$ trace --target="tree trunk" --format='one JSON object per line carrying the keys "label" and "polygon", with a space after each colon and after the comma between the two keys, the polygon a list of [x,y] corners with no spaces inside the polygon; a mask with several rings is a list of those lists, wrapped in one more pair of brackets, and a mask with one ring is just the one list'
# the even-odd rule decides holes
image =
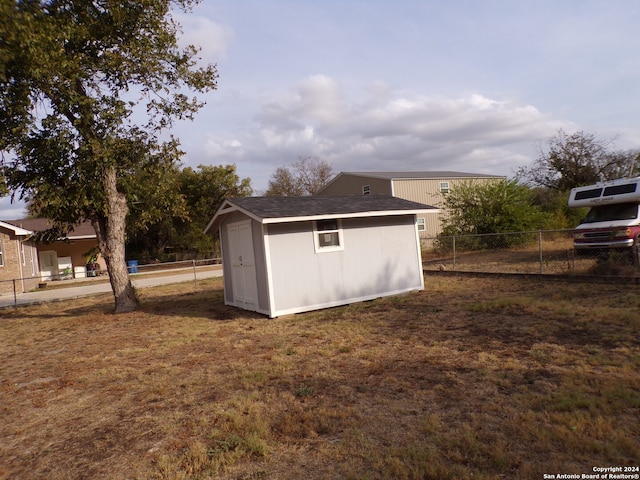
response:
{"label": "tree trunk", "polygon": [[115,313],[131,312],[137,309],[138,301],[130,279],[125,259],[125,236],[126,216],[128,212],[128,208],[125,195],[117,190],[116,169],[111,166],[104,169],[103,176],[103,185],[107,203],[107,216],[103,218],[92,219],[92,223],[97,235],[99,249],[105,260],[115,301]]}

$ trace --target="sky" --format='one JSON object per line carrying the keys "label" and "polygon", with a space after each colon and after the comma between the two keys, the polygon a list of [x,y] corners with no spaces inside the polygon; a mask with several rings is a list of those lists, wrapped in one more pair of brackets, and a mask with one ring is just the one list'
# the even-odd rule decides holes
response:
{"label": "sky", "polygon": [[[637,0],[265,0],[203,0],[190,14],[176,13],[184,31],[181,41],[201,46],[202,62],[218,65],[218,88],[202,97],[207,103],[192,122],[177,123],[171,132],[182,143],[184,166],[235,164],[241,178],[250,178],[256,194],[263,193],[274,170],[310,156],[329,162],[335,171],[412,171],[445,170],[513,176],[519,166],[530,166],[560,128],[569,133],[583,131],[613,142],[613,149],[640,149],[640,31],[637,27],[640,5]],[[0,202],[0,218],[10,219],[21,207]]]}

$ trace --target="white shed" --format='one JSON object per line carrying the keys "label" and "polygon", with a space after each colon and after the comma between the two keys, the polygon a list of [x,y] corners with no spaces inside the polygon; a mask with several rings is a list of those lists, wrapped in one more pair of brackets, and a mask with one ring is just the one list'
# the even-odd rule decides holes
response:
{"label": "white shed", "polygon": [[222,248],[225,304],[264,314],[272,317],[330,307],[423,289],[424,285],[416,214],[435,208],[429,206],[385,195],[353,196],[254,197],[226,199],[205,229],[205,233],[219,232]]}

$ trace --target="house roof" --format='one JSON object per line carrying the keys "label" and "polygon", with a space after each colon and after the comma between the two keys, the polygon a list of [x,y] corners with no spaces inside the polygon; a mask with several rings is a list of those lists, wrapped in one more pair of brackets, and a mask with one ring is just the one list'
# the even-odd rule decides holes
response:
{"label": "house roof", "polygon": [[473,179],[488,178],[503,179],[507,177],[503,176],[464,172],[448,171],[362,171],[358,172],[341,172],[332,179],[322,188],[317,193],[319,194],[342,176],[347,176],[368,178],[372,178],[391,181],[396,180],[418,180]]}
{"label": "house roof", "polygon": [[[30,231],[30,233],[44,231],[52,227],[52,220],[44,218],[27,218],[29,219],[7,220],[4,222]],[[81,224],[74,226],[73,230],[66,235],[66,238],[70,240],[75,239],[75,240],[92,238],[96,237],[95,231],[89,221],[86,221]]]}
{"label": "house roof", "polygon": [[344,218],[401,215],[426,211],[438,214],[439,210],[435,207],[395,197],[383,195],[350,195],[346,196],[312,196],[290,197],[246,197],[226,199],[204,230],[205,233],[216,230],[222,217],[232,212],[239,211],[263,224],[315,220],[326,218]]}
{"label": "house roof", "polygon": [[447,171],[397,171],[379,172],[342,172],[338,175],[349,175],[360,176],[392,180],[397,179],[432,179],[477,178],[504,178],[504,176],[485,174],[463,172]]}
{"label": "house roof", "polygon": [[33,234],[33,232],[27,229],[26,229],[19,227],[7,222],[0,221],[0,227],[3,228],[7,229],[13,232],[17,236],[28,236]]}

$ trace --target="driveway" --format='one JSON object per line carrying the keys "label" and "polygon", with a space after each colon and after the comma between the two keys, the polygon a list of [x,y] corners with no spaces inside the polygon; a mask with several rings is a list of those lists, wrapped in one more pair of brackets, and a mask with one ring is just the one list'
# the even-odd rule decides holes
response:
{"label": "driveway", "polygon": [[[85,282],[81,285],[75,286],[71,285],[66,288],[46,289],[25,293],[18,294],[15,299],[12,294],[0,296],[0,308],[60,301],[62,300],[79,298],[99,294],[112,293],[110,282]],[[194,282],[194,271],[187,273],[178,273],[149,277],[145,278],[145,275],[137,275],[132,277],[132,282],[135,288],[145,288],[174,283],[190,282]],[[222,276],[222,269],[209,270],[197,271],[195,274],[196,281],[202,279]]]}

